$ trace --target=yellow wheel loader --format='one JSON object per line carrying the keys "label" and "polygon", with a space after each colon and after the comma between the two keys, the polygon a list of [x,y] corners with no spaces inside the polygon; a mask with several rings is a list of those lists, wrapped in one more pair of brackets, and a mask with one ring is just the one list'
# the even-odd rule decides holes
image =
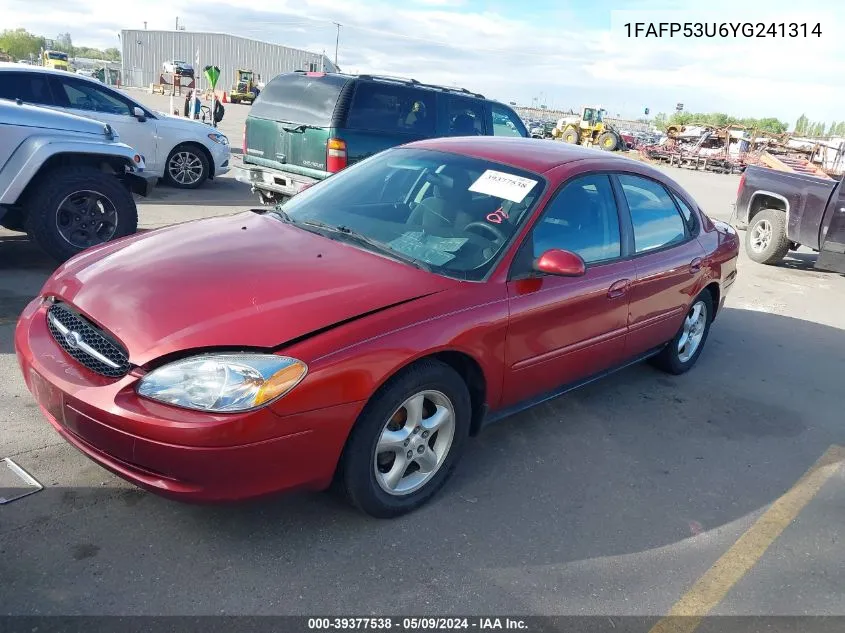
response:
{"label": "yellow wheel loader", "polygon": [[612,124],[603,120],[607,110],[596,107],[584,107],[580,114],[564,117],[559,120],[553,133],[555,138],[564,142],[588,146],[595,146],[606,151],[613,151],[624,147],[621,135]]}

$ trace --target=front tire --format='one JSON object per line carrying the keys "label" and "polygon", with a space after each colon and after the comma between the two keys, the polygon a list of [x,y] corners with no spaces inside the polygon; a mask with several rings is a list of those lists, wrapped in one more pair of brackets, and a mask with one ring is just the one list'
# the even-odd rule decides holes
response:
{"label": "front tire", "polygon": [[470,396],[462,377],[449,366],[435,360],[425,360],[413,365],[393,378],[381,388],[364,409],[355,425],[345,446],[338,475],[348,500],[361,511],[378,518],[392,518],[411,512],[431,499],[447,481],[460,457],[469,434],[471,414]]}
{"label": "front tire", "polygon": [[25,228],[31,239],[49,255],[61,263],[86,249],[136,232],[138,221],[137,207],[131,194],[115,176],[87,166],[62,168],[45,174],[29,196],[25,204],[26,219]]}
{"label": "front tire", "polygon": [[577,131],[572,128],[568,128],[562,133],[561,139],[565,142],[571,144],[579,144],[579,136]]}
{"label": "front tire", "polygon": [[202,185],[207,179],[209,175],[209,160],[204,151],[194,144],[189,143],[176,146],[168,155],[165,165],[164,178],[166,183],[171,186],[182,189],[194,189]]}
{"label": "front tire", "polygon": [[767,208],[760,211],[749,224],[745,236],[745,248],[749,258],[758,263],[772,265],[781,261],[789,253],[791,242],[787,237],[785,211]]}
{"label": "front tire", "polygon": [[597,138],[597,143],[602,150],[609,151],[613,151],[620,145],[620,139],[614,132],[604,132]]}
{"label": "front tire", "polygon": [[678,332],[662,351],[652,359],[652,364],[663,371],[675,375],[680,375],[692,368],[698,359],[703,349],[708,336],[715,311],[712,295],[705,289],[692,303]]}

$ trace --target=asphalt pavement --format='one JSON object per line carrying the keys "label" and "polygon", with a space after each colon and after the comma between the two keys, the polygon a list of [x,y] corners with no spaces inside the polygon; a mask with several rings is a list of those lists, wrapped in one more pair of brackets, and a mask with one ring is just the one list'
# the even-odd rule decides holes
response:
{"label": "asphalt pavement", "polygon": [[[358,514],[329,494],[302,494],[225,507],[183,505],[143,492],[104,471],[63,442],[40,415],[21,378],[11,343],[15,317],[55,267],[21,236],[0,231],[0,458],[12,457],[44,484],[46,490],[0,507],[0,614],[347,614],[557,614],[648,617],[645,630],[665,615],[694,615],[699,611],[737,615],[845,615],[845,552],[842,547],[845,488],[841,378],[845,373],[845,277],[813,270],[814,253],[795,252],[779,267],[763,267],[741,257],[738,278],[694,371],[672,378],[643,364],[496,424],[472,441],[453,479],[431,505],[398,520],[378,521]],[[160,188],[139,206],[143,228],[249,209],[258,203],[244,186],[227,176],[190,193]],[[729,219],[738,177],[669,169],[713,217]],[[239,129],[248,106],[227,106],[224,132],[239,146]]]}

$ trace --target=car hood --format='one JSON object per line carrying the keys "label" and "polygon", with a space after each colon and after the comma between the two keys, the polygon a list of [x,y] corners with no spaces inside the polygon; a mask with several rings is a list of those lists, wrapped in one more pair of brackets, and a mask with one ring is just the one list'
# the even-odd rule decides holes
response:
{"label": "car hood", "polygon": [[44,287],[43,293],[70,303],[120,340],[128,349],[131,362],[140,366],[166,354],[191,349],[220,347],[271,348],[379,310],[450,288],[459,282],[303,230],[270,216],[248,212],[236,215],[200,220],[136,235],[83,252],[58,269]]}
{"label": "car hood", "polygon": [[66,132],[82,133],[101,137],[105,142],[110,140],[105,133],[106,127],[104,123],[83,117],[55,110],[51,108],[17,103],[12,101],[0,100],[0,118],[5,124],[47,129],[53,131],[58,130]]}

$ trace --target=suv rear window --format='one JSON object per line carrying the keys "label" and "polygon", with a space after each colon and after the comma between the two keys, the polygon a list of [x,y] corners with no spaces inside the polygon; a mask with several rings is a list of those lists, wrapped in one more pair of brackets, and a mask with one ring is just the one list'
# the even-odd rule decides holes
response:
{"label": "suv rear window", "polygon": [[357,85],[348,116],[346,126],[351,129],[394,133],[400,132],[430,136],[435,134],[435,115],[436,101],[433,91],[409,88],[404,86],[366,81],[360,81]]}
{"label": "suv rear window", "polygon": [[349,78],[332,75],[309,75],[302,73],[288,73],[277,76],[267,83],[251,108],[250,115],[276,121],[283,121],[320,127],[330,127],[333,115],[340,93]]}

